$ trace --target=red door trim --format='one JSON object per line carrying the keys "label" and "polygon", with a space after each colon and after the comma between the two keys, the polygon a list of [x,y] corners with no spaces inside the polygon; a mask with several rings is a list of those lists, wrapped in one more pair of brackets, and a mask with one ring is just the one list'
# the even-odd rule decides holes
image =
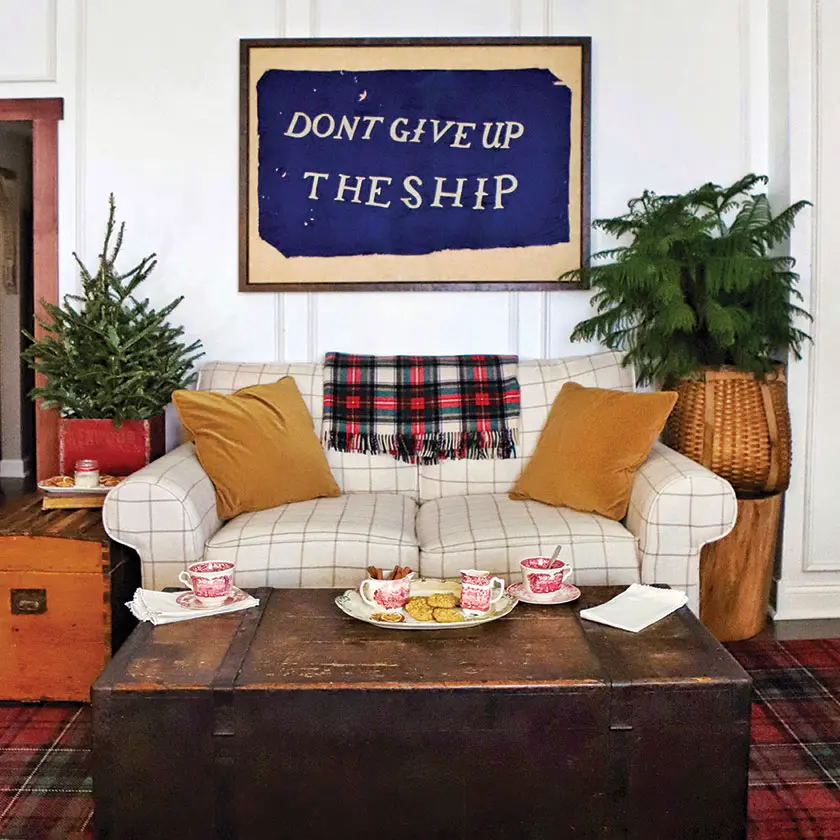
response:
{"label": "red door trim", "polygon": [[[45,315],[41,304],[42,300],[52,303],[58,303],[58,120],[63,119],[63,99],[0,99],[0,121],[32,121],[33,169],[33,270],[35,314]],[[56,411],[40,409],[36,410],[35,435],[36,476],[38,481],[58,473],[58,419]],[[36,321],[35,336],[43,332]],[[43,378],[37,375],[35,384],[41,384]]]}

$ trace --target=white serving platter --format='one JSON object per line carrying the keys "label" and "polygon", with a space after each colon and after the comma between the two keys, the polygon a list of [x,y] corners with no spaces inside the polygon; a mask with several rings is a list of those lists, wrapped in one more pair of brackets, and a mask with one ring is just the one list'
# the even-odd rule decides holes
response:
{"label": "white serving platter", "polygon": [[65,487],[57,487],[39,482],[37,486],[39,490],[50,496],[80,496],[84,495],[95,496],[106,494],[117,485],[109,486],[100,485],[92,488],[79,488],[75,486]]}
{"label": "white serving platter", "polygon": [[[497,601],[491,605],[489,613],[485,616],[476,617],[468,616],[461,622],[442,623],[434,621],[426,622],[416,620],[402,610],[398,611],[405,616],[403,622],[376,621],[371,616],[375,613],[384,611],[380,608],[375,608],[365,603],[361,598],[357,590],[349,589],[334,599],[337,606],[348,616],[379,627],[396,630],[439,630],[465,628],[488,623],[503,617],[512,611],[519,601],[506,593]],[[411,597],[423,597],[439,592],[451,592],[460,597],[461,586],[459,581],[428,578],[420,578],[411,580]]]}

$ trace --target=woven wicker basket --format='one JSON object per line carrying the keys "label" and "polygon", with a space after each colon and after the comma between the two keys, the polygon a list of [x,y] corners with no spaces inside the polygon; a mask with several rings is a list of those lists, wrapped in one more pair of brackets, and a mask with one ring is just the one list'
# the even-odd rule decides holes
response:
{"label": "woven wicker basket", "polygon": [[663,432],[663,442],[728,480],[737,492],[744,494],[776,493],[786,490],[790,476],[791,438],[785,376],[781,368],[763,377],[729,368],[704,369],[679,381],[675,389],[680,395]]}

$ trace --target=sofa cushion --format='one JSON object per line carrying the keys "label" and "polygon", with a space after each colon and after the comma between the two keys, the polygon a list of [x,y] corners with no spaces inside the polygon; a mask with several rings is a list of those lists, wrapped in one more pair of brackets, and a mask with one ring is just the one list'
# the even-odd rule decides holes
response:
{"label": "sofa cushion", "polygon": [[217,392],[223,394],[231,394],[240,389],[249,386],[274,382],[285,376],[292,376],[312,418],[315,431],[320,430],[322,411],[323,374],[322,366],[312,363],[272,364],[211,362],[200,366],[196,383],[196,390]]}
{"label": "sofa cushion", "polygon": [[[284,376],[293,376],[312,417],[315,433],[322,437],[323,395],[323,365],[319,363],[275,363],[271,364],[213,362],[201,365],[196,386],[197,390],[209,390],[229,395],[239,388],[272,382]],[[327,461],[337,484],[344,493],[379,492],[404,494],[416,500],[418,496],[418,475],[416,466],[400,462],[389,456],[348,453],[326,450]]]}
{"label": "sofa cushion", "polygon": [[520,440],[517,450],[517,458],[505,460],[473,460],[445,461],[439,464],[419,467],[419,499],[423,501],[468,493],[507,493],[534,451],[553,402],[565,382],[573,381],[585,386],[631,391],[635,390],[635,374],[632,367],[621,367],[621,354],[611,352],[549,360],[519,360],[518,375],[521,395]]}
{"label": "sofa cushion", "polygon": [[177,390],[172,395],[173,402],[184,425],[194,438],[198,459],[214,484],[219,519],[230,519],[242,513],[322,497],[340,496],[340,490],[331,473],[322,447],[313,430],[311,417],[292,377],[284,377],[276,382],[250,386],[227,395],[204,391]]}
{"label": "sofa cushion", "polygon": [[238,516],[223,527],[207,542],[205,557],[208,561],[230,561],[236,564],[234,581],[237,586],[310,587],[356,586],[364,576],[368,564],[390,569],[397,564],[418,568],[418,548],[414,529],[416,502],[405,496],[385,493],[355,494],[296,503]]}
{"label": "sofa cushion", "polygon": [[477,494],[431,500],[423,503],[418,512],[417,531],[422,557],[422,574],[435,577],[457,577],[461,568],[481,568],[505,576],[508,584],[520,580],[519,561],[526,557],[552,552],[558,544],[562,544],[561,558],[574,566],[570,581],[579,584],[628,584],[640,580],[635,538],[619,523],[594,514],[553,507],[532,501],[512,501],[504,494]]}
{"label": "sofa cushion", "polygon": [[635,473],[647,457],[677,399],[676,392],[626,393],[612,389],[588,388],[574,382],[564,384],[554,403],[534,453],[510,493],[512,500],[532,499],[556,506],[566,506],[580,511],[597,513],[615,520],[622,519],[626,515]]}

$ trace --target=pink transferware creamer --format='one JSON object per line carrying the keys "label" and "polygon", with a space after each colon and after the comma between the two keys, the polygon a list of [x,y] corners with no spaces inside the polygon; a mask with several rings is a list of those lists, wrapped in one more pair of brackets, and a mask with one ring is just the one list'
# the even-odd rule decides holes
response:
{"label": "pink transferware creamer", "polygon": [[460,606],[466,616],[474,615],[478,616],[487,614],[492,604],[501,598],[505,590],[505,584],[502,578],[491,576],[489,571],[468,569],[461,571],[461,583]]}

